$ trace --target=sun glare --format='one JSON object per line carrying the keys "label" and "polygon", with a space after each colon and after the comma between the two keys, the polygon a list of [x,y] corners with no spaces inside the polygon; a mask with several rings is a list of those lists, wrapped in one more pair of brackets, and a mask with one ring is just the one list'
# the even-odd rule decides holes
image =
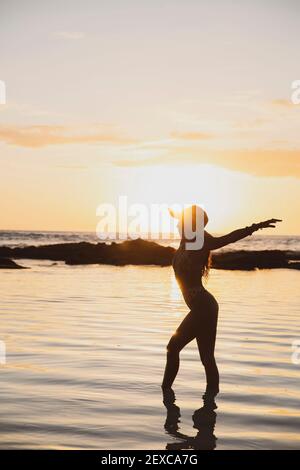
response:
{"label": "sun glare", "polygon": [[[119,195],[128,195],[128,204],[142,204],[147,206],[150,214],[151,207],[154,203],[162,205],[163,224],[159,231],[168,232],[170,225],[166,216],[167,208],[177,204],[181,206],[190,205],[195,203],[202,206],[208,213],[210,221],[209,225],[211,230],[221,230],[230,223],[241,209],[243,197],[243,184],[239,177],[239,173],[232,172],[213,165],[198,165],[192,167],[188,165],[175,166],[155,165],[126,169],[127,175],[124,179],[124,168],[122,168],[122,179],[117,179]],[[146,215],[141,215],[141,232],[150,230]],[[151,226],[151,231],[157,231],[159,227],[152,217]],[[174,233],[178,232],[174,224]]]}

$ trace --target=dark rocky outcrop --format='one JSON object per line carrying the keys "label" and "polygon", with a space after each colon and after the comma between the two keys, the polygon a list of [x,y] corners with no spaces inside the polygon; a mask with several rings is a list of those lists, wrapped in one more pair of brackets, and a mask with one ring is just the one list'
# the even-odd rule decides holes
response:
{"label": "dark rocky outcrop", "polygon": [[[165,247],[154,242],[138,239],[116,243],[97,243],[97,244],[85,242],[77,243],[68,243],[48,245],[19,247],[14,248],[8,247],[0,247],[0,258],[4,264],[3,258],[24,259],[46,259],[54,261],[63,261],[67,264],[71,265],[94,264],[103,264],[116,265],[120,266],[129,264],[138,265],[152,265],[167,266],[171,264],[175,250],[171,247]],[[212,253],[212,267],[218,269],[241,270],[280,268],[290,268],[299,269],[300,253],[276,250],[263,250],[261,251],[217,251]]]}
{"label": "dark rocky outcrop", "polygon": [[212,262],[212,266],[217,269],[244,270],[262,269],[281,268],[289,268],[289,260],[284,251],[276,250],[264,250],[262,251],[241,251],[223,252],[219,253],[217,252],[213,253]]}
{"label": "dark rocky outcrop", "polygon": [[19,265],[12,260],[7,258],[0,258],[0,269],[27,269],[24,267]]}
{"label": "dark rocky outcrop", "polygon": [[76,265],[77,264],[99,264],[122,265],[130,264],[139,265],[149,265],[151,264],[165,266],[170,265],[175,250],[171,247],[164,247],[154,242],[150,242],[140,239],[127,241],[121,243],[110,243],[112,244],[100,243],[95,244],[86,242],[74,243],[68,243],[48,245],[19,247],[14,248],[6,247],[0,247],[0,257],[7,257],[17,259],[47,259],[55,261],[64,261],[68,264]]}

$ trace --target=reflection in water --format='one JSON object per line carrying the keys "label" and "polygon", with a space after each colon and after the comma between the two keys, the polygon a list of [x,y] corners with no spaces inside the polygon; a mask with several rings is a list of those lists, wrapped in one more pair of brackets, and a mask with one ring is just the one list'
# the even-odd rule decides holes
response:
{"label": "reflection in water", "polygon": [[[88,265],[84,266],[48,265],[49,261],[29,260],[25,263],[31,270],[0,270],[1,327],[0,340],[5,340],[9,358],[5,367],[1,366],[0,449],[32,448],[61,449],[163,449],[167,443],[183,442],[186,438],[175,437],[164,429],[167,411],[162,403],[158,382],[165,357],[164,345],[186,311],[182,298],[171,300],[169,291],[171,272],[170,267]],[[290,362],[291,342],[300,337],[299,307],[300,301],[299,281],[300,271],[273,269],[256,271],[232,271],[212,270],[209,285],[222,306],[216,352],[222,367],[222,389],[226,394],[217,396],[217,449],[299,449],[300,367]],[[194,369],[199,367],[197,345],[188,346],[183,358],[184,364],[176,383],[185,394],[174,403],[181,408],[181,422],[177,422],[171,409],[165,428],[194,436],[199,430],[193,427],[192,415],[195,409],[203,406],[200,380],[204,375]],[[207,443],[209,433],[202,427],[203,445]],[[197,393],[197,402],[190,399]],[[237,389],[234,377],[240,381]],[[219,415],[221,407],[224,419]],[[183,414],[189,417],[187,424]]]}
{"label": "reflection in water", "polygon": [[206,392],[203,396],[203,406],[195,411],[193,415],[194,428],[198,430],[196,436],[192,437],[185,435],[179,431],[180,413],[180,408],[175,403],[176,398],[174,391],[171,389],[163,392],[163,402],[167,410],[167,415],[164,427],[168,434],[179,440],[176,442],[169,443],[165,446],[167,450],[181,450],[185,449],[206,450],[212,450],[216,448],[216,443],[217,439],[214,433],[217,415],[215,411],[217,408],[215,401],[216,393]]}

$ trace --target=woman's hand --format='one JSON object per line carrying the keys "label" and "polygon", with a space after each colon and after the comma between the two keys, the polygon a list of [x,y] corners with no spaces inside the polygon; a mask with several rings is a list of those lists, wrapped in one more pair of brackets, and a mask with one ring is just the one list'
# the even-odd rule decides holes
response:
{"label": "woman's hand", "polygon": [[256,230],[267,228],[275,228],[277,223],[282,221],[281,219],[277,219],[273,218],[274,219],[271,219],[261,222],[257,224],[253,224],[253,228]]}

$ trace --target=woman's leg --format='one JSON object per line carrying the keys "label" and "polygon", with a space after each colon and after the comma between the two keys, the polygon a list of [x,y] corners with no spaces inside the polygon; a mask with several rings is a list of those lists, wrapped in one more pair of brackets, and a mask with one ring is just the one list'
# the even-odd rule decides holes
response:
{"label": "woman's leg", "polygon": [[167,360],[164,375],[162,386],[163,389],[167,389],[171,388],[174,381],[176,377],[179,367],[180,360],[179,355],[180,351],[191,341],[195,338],[196,334],[195,321],[194,315],[190,312],[184,319],[174,334],[171,338],[167,346]]}
{"label": "woman's leg", "polygon": [[219,392],[219,374],[214,354],[216,337],[218,314],[218,306],[213,303],[212,308],[208,307],[205,312],[201,316],[201,325],[197,332],[196,338],[200,355],[200,357],[205,369],[207,384],[207,391]]}

